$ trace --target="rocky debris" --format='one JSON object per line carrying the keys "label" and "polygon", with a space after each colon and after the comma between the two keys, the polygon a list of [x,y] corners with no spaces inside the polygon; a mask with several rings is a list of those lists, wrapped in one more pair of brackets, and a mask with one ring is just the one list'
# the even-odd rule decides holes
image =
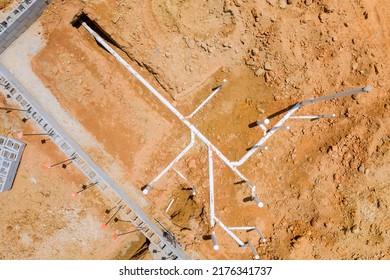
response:
{"label": "rocky debris", "polygon": [[272,7],[276,6],[276,0],[267,0],[267,3],[271,5]]}
{"label": "rocky debris", "polygon": [[305,4],[306,6],[310,6],[313,2],[313,0],[305,0]]}
{"label": "rocky debris", "polygon": [[240,39],[241,43],[244,45],[249,45],[250,41],[251,41],[251,37],[249,33],[248,35],[247,33],[243,35],[242,35]]}
{"label": "rocky debris", "polygon": [[242,5],[242,0],[233,0],[234,3],[236,7],[241,7]]}
{"label": "rocky debris", "polygon": [[0,3],[0,10],[1,10],[5,9],[9,4],[10,6],[10,4],[12,0],[1,0]]}
{"label": "rocky debris", "polygon": [[286,8],[288,3],[287,4],[287,0],[281,0],[280,2],[280,6],[278,6],[282,9],[285,9]]}
{"label": "rocky debris", "polygon": [[252,7],[251,12],[252,15],[256,22],[258,19],[259,15],[256,9],[254,7],[253,9]]}
{"label": "rocky debris", "polygon": [[274,100],[276,101],[280,101],[282,98],[283,97],[279,94],[274,94]]}
{"label": "rocky debris", "polygon": [[357,234],[358,232],[359,234],[359,229],[357,225],[353,225],[350,229],[351,233]]}
{"label": "rocky debris", "polygon": [[272,66],[270,62],[268,60],[266,63],[265,61],[264,68],[265,70],[270,71],[272,70]]}
{"label": "rocky debris", "polygon": [[206,43],[207,42],[202,42],[200,45],[200,46],[204,51],[208,51],[208,47]]}
{"label": "rocky debris", "polygon": [[259,68],[255,71],[255,74],[257,77],[262,76],[265,74],[265,70],[261,67]]}
{"label": "rocky debris", "polygon": [[330,3],[325,3],[323,7],[324,12],[326,13],[330,13],[334,12],[334,10]]}
{"label": "rocky debris", "polygon": [[196,162],[196,160],[195,159],[191,159],[189,160],[188,161],[188,167],[191,168],[196,168],[197,167]]}
{"label": "rocky debris", "polygon": [[275,73],[270,71],[266,71],[265,76],[265,80],[266,82],[270,82],[274,81],[276,77]]}
{"label": "rocky debris", "polygon": [[259,65],[258,64],[256,60],[252,57],[250,57],[245,60],[245,64],[252,67],[255,66]]}
{"label": "rocky debris", "polygon": [[257,56],[259,53],[260,52],[258,48],[252,48],[251,51],[251,55],[253,56]]}
{"label": "rocky debris", "polygon": [[327,18],[327,14],[323,12],[322,12],[320,13],[319,13],[318,17],[321,23],[322,23],[326,22]]}

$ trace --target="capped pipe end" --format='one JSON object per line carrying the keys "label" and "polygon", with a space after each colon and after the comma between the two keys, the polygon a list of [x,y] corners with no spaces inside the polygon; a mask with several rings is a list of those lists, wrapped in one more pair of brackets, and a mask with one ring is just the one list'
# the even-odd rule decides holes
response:
{"label": "capped pipe end", "polygon": [[147,195],[150,191],[152,188],[153,187],[149,184],[147,185],[146,186],[143,190],[144,191],[142,191],[144,195]]}
{"label": "capped pipe end", "polygon": [[259,198],[255,195],[252,195],[252,199],[260,209],[261,208],[265,205],[258,199]]}
{"label": "capped pipe end", "polygon": [[260,257],[259,256],[259,255],[256,255],[254,256],[257,261]]}
{"label": "capped pipe end", "polygon": [[370,85],[366,86],[363,88],[364,93],[365,92],[368,92],[372,90],[372,86],[368,86]]}
{"label": "capped pipe end", "polygon": [[214,245],[213,248],[216,252],[217,251],[219,250],[219,245]]}

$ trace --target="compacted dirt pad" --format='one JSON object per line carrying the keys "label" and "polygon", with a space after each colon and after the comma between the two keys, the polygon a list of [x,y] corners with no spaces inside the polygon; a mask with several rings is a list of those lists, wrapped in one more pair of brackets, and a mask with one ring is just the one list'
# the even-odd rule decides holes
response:
{"label": "compacted dirt pad", "polygon": [[[224,78],[229,82],[191,121],[231,160],[239,160],[260,138],[263,132],[257,127],[248,127],[251,122],[269,117],[272,125],[281,117],[275,113],[299,101],[370,84],[374,88],[372,92],[305,107],[298,115],[337,114],[336,118],[313,121],[289,120],[291,131],[279,131],[266,143],[270,150],[257,153],[239,169],[257,186],[257,193],[266,206],[261,209],[245,199],[251,194],[246,186],[234,183],[239,181],[223,163],[215,159],[216,214],[228,226],[257,226],[268,238],[264,245],[255,232],[237,234],[254,245],[264,259],[389,259],[389,238],[389,124],[390,88],[387,70],[390,12],[385,0],[365,1],[275,1],[172,1],[165,0],[131,1],[54,1],[41,18],[46,45],[32,60],[33,69],[68,112],[76,118],[104,147],[111,159],[103,158],[92,150],[88,151],[98,164],[111,171],[110,175],[120,182],[129,182],[133,186],[127,189],[129,196],[140,197],[140,188],[154,178],[189,142],[189,132],[159,101],[93,40],[83,28],[75,28],[69,22],[81,10],[105,31],[115,44],[115,49],[175,106],[185,115],[191,113]],[[221,250],[215,252],[207,237],[210,233],[208,196],[207,149],[199,140],[192,150],[175,166],[188,180],[183,180],[172,170],[158,182],[143,205],[149,214],[163,220],[193,258],[226,259],[249,259],[253,257],[249,249],[242,249],[217,226],[216,231]],[[194,184],[198,192],[193,198],[188,188]],[[112,171],[113,159],[123,173]],[[168,213],[163,214],[171,199],[175,201]]]}

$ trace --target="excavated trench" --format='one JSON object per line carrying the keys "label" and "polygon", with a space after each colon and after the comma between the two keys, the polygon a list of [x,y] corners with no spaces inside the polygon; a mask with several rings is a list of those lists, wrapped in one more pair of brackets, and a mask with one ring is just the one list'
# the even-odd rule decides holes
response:
{"label": "excavated trench", "polygon": [[[152,75],[159,85],[167,91],[172,100],[175,100],[175,97],[169,92],[166,84],[162,81],[158,75],[158,73],[154,70],[152,66],[144,62],[138,60],[126,51],[124,47],[120,44],[109,34],[95,21],[90,18],[87,13],[82,10],[75,15],[70,23],[74,27],[78,29],[81,25],[83,21],[100,36],[107,42],[114,46],[127,57],[136,63],[141,67],[145,68]],[[106,51],[106,49],[101,46],[99,42],[97,43],[100,47]]]}
{"label": "excavated trench", "polygon": [[[87,14],[82,11],[79,12],[79,13],[74,16],[71,22],[72,26],[78,29],[82,24],[84,22],[92,29],[97,33],[106,41],[118,48],[128,56],[126,52],[123,49],[118,42],[117,42],[106,32],[104,30],[97,22],[89,18]],[[99,43],[97,44],[102,47]],[[104,48],[103,49],[106,51]]]}

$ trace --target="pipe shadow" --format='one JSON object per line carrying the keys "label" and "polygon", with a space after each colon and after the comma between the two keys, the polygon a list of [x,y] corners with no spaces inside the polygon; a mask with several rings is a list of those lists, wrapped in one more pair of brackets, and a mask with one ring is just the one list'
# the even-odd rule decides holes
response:
{"label": "pipe shadow", "polygon": [[284,113],[287,112],[294,107],[297,103],[295,103],[287,107],[272,114],[267,117],[269,119],[275,118],[275,117],[279,116],[279,115]]}
{"label": "pipe shadow", "polygon": [[244,180],[240,180],[242,181],[234,182],[234,185],[241,185],[247,182]]}
{"label": "pipe shadow", "polygon": [[246,151],[250,151],[251,149],[255,147],[256,146],[250,146],[252,147],[246,148]]}
{"label": "pipe shadow", "polygon": [[257,121],[255,121],[251,123],[247,126],[250,128],[253,128],[258,126],[257,123]]}
{"label": "pipe shadow", "polygon": [[202,235],[202,239],[206,241],[207,240],[211,240],[211,235],[204,235],[203,237]]}

